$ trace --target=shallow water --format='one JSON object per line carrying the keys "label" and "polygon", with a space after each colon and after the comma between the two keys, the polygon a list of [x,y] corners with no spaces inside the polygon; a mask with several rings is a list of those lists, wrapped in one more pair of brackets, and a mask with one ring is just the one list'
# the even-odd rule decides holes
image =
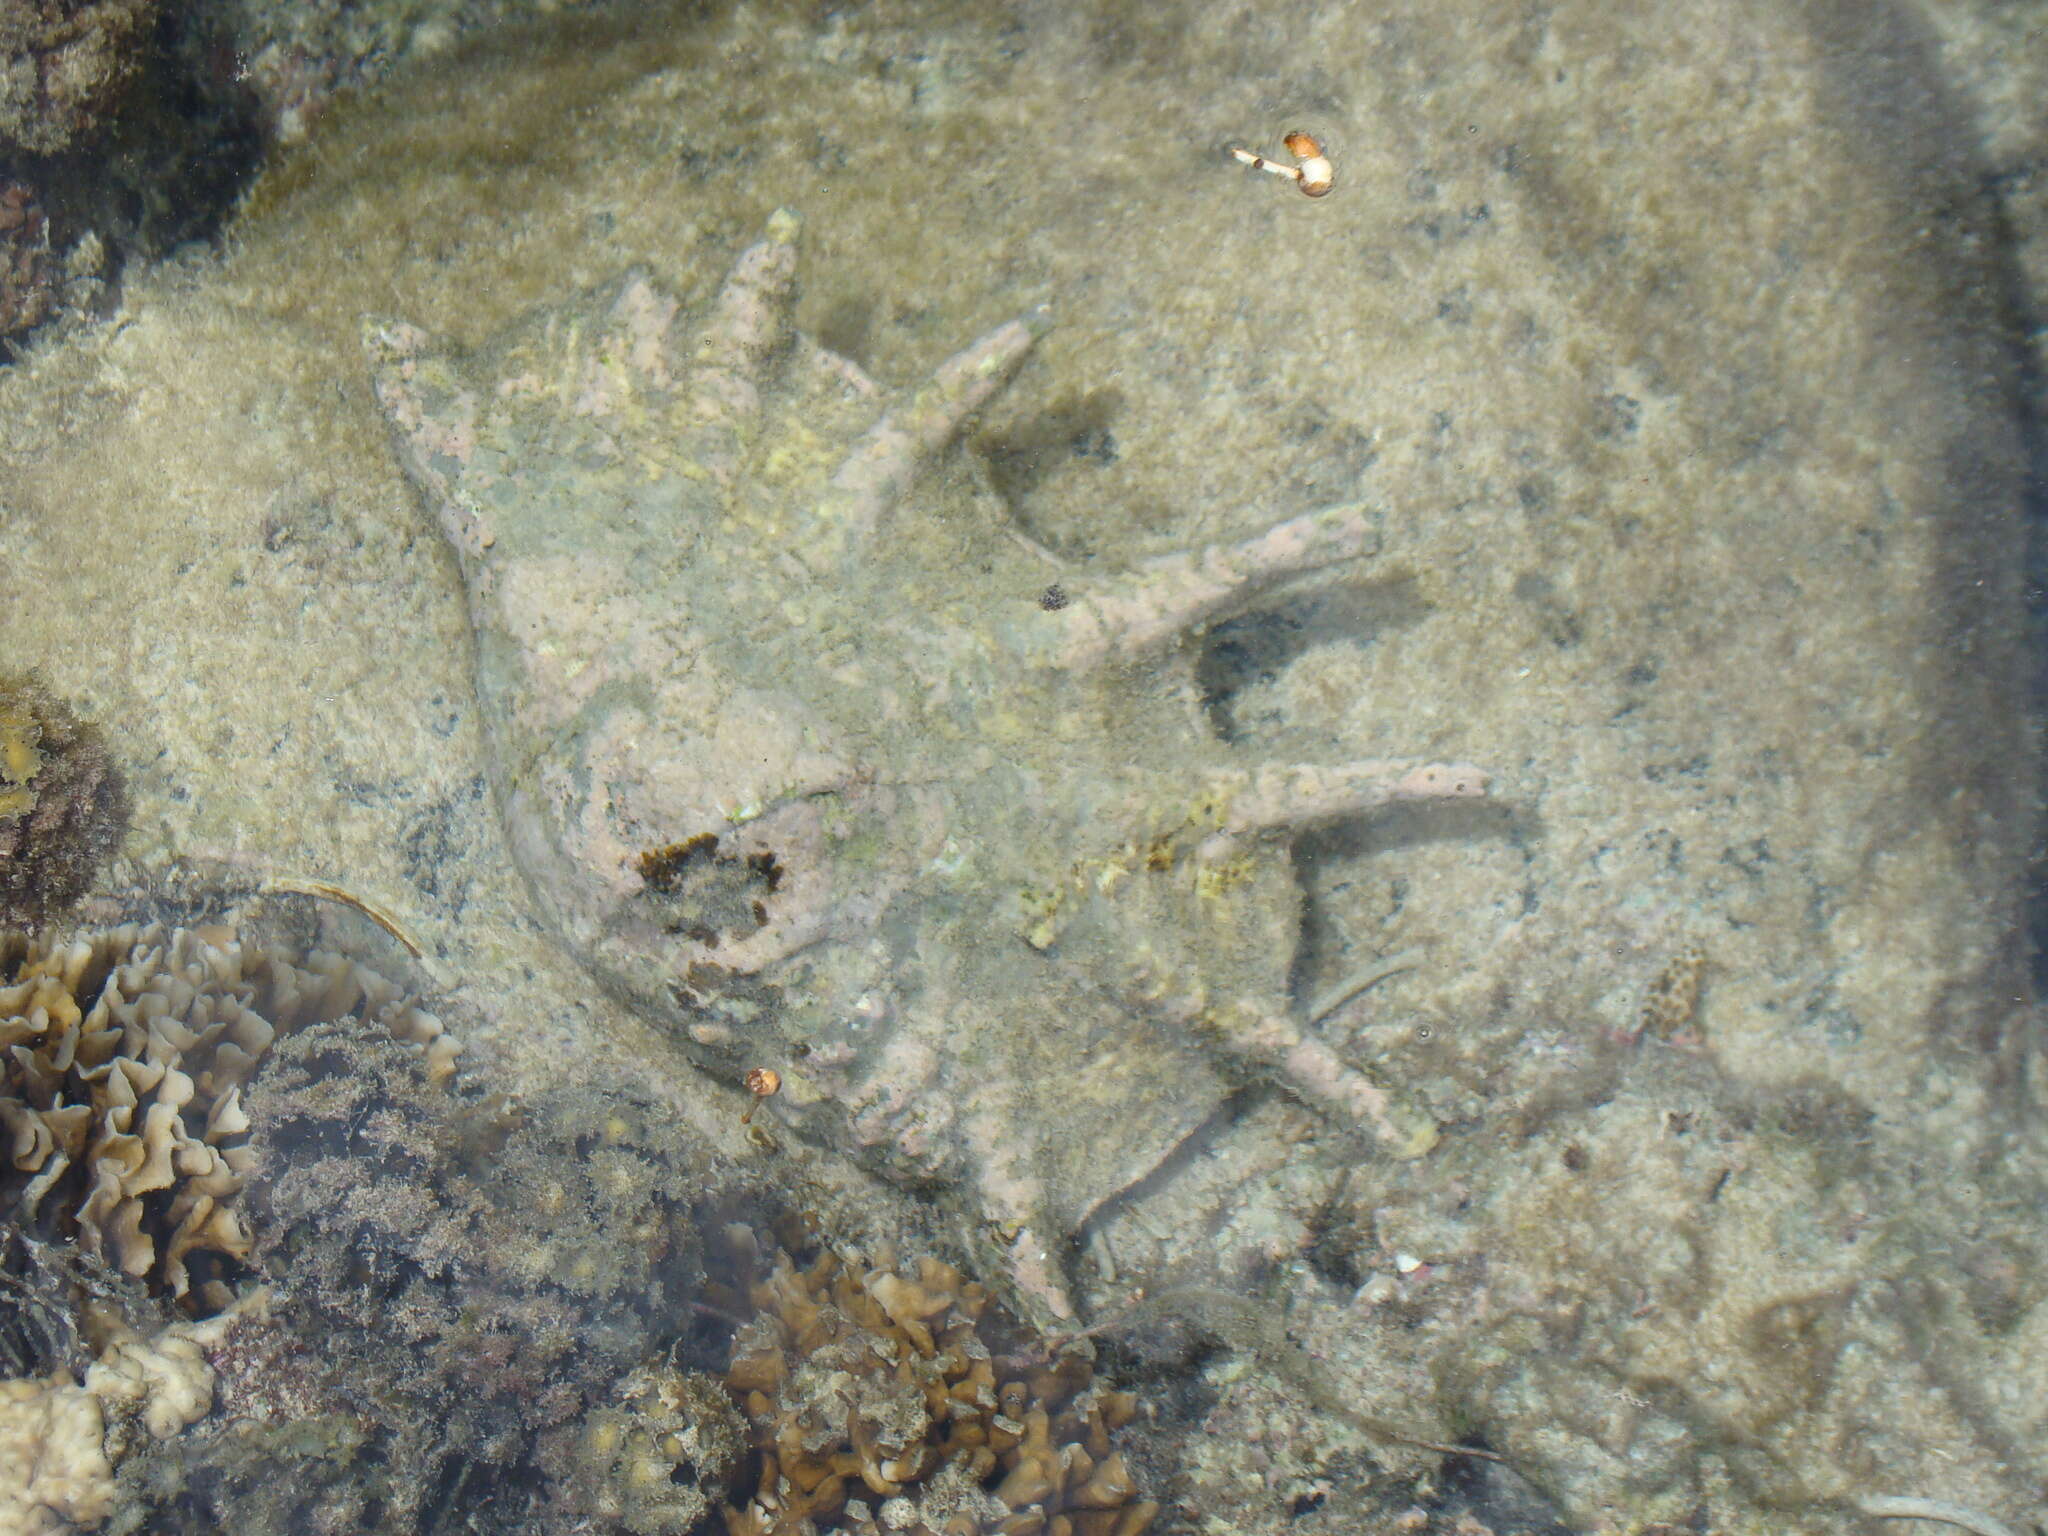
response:
{"label": "shallow water", "polygon": [[[275,153],[218,249],[127,272],[111,315],[53,331],[1,377],[0,550],[17,599],[4,656],[99,723],[131,798],[128,834],[73,924],[155,919],[282,953],[332,952],[414,991],[465,1045],[454,1089],[414,1092],[403,1051],[302,1040],[249,1080],[248,1249],[205,1262],[225,1290],[272,1289],[174,1350],[176,1305],[125,1288],[129,1334],[85,1317],[76,1214],[44,1211],[8,1255],[10,1375],[67,1381],[0,1436],[70,1436],[84,1493],[52,1494],[0,1455],[0,1529],[349,1529],[666,1530],[767,1528],[757,1430],[711,1386],[786,1247],[948,1263],[1046,1330],[1088,1330],[1101,1373],[1145,1406],[1116,1436],[1158,1531],[1551,1529],[1859,1532],[1920,1510],[2022,1532],[2044,1518],[2040,1087],[2034,963],[2037,642],[2031,612],[2040,230],[2039,36],[2011,12],[1553,6],[1512,18],[1476,3],[1378,12],[761,7],[506,31],[397,69]],[[705,648],[848,690],[794,729],[812,758],[893,789],[873,837],[917,846],[917,873],[775,969],[690,951],[672,987],[592,971],[517,803],[532,767],[490,669],[547,665],[630,694],[647,719],[587,812],[617,832],[664,773],[730,826],[630,827],[653,843],[744,831],[819,787],[718,783],[759,712],[712,687],[700,761],[662,650],[682,598],[595,642],[476,648],[504,624],[373,397],[363,325],[416,325],[472,379],[620,380],[634,365],[578,327],[533,320],[637,269],[693,329],[777,207],[802,214],[790,349],[773,354],[726,509],[788,590],[730,602]],[[988,636],[1066,620],[1160,561],[1354,503],[1371,513],[1373,550],[1234,596],[1100,687],[1032,682]],[[805,480],[961,347],[1043,304],[1054,323],[834,579]],[[1196,836],[1205,774],[1384,758],[1477,764],[1490,795],[1318,812],[1245,835],[1258,896],[1217,906],[1227,859]],[[1318,1097],[1310,1047],[1437,1128],[1418,1158]],[[191,1418],[105,1384],[146,1341],[204,1363],[208,1402]],[[655,485],[673,398],[644,385],[604,441]],[[1310,131],[1335,171],[1327,197],[1231,158]],[[841,843],[834,864],[717,900],[741,928],[871,854]],[[610,586],[560,587],[562,636],[638,578],[607,556]],[[938,1519],[936,1498],[863,1487],[875,1521]],[[1263,1053],[1223,1013],[1240,991],[1275,1004]],[[917,1044],[885,1073],[843,1075],[887,1039]],[[602,542],[563,527],[565,570]],[[989,1323],[1005,1361],[1042,1349]],[[1184,875],[1190,908],[1145,894]]]}

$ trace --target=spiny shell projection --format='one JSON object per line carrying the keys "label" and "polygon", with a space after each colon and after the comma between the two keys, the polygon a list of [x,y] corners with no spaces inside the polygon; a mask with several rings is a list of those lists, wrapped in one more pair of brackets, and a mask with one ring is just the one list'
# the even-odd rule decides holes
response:
{"label": "spiny shell projection", "polygon": [[947,448],[967,418],[1001,389],[1049,324],[1038,312],[998,327],[893,401],[860,368],[794,329],[798,219],[781,211],[696,318],[640,274],[535,317],[469,360],[448,360],[413,326],[377,322],[366,329],[376,388],[406,466],[456,553],[469,600],[495,786],[513,853],[540,909],[570,949],[639,1008],[676,1026],[699,1063],[733,1080],[762,1065],[781,1073],[773,1114],[923,1187],[966,1190],[965,1211],[1004,1248],[1020,1288],[1057,1317],[1068,1307],[1049,1245],[1177,1145],[1242,1075],[1265,1075],[1401,1156],[1427,1151],[1436,1129],[1325,1044],[1295,1013],[1288,990],[1302,901],[1287,849],[1296,828],[1399,801],[1484,794],[1479,768],[1406,759],[1308,765],[1248,761],[1219,739],[1199,708],[1188,637],[1293,576],[1364,560],[1378,548],[1381,515],[1368,505],[1336,506],[1119,574],[1065,562],[1038,546]]}
{"label": "spiny shell projection", "polygon": [[393,983],[342,955],[317,951],[297,960],[242,944],[232,930],[129,925],[96,934],[39,938],[0,932],[0,1126],[9,1160],[0,1170],[0,1194],[23,1221],[46,1226],[157,1290],[213,1312],[232,1299],[220,1264],[247,1258],[252,1242],[236,1207],[250,1164],[241,1090],[276,1036],[316,1021],[358,1017],[420,1050],[436,1077],[451,1075],[457,1043]]}

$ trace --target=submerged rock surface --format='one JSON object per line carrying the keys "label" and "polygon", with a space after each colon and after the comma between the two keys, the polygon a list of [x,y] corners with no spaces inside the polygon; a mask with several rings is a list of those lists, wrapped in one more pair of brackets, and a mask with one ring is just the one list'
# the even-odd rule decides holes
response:
{"label": "submerged rock surface", "polygon": [[[456,559],[397,473],[361,371],[362,316],[399,314],[466,349],[637,264],[691,316],[779,205],[807,217],[799,327],[897,393],[963,342],[1051,300],[1060,323],[930,486],[969,510],[978,459],[1024,533],[1065,562],[1023,598],[1366,499],[1386,509],[1384,550],[1360,581],[1312,577],[1191,643],[1200,710],[1243,760],[1337,763],[1398,751],[1485,763],[1496,804],[1341,821],[1296,841],[1301,946],[1282,963],[1293,1018],[1312,1019],[1348,978],[1403,964],[1313,1029],[1330,1051],[1403,1091],[1443,1132],[1422,1160],[1373,1159],[1285,1096],[1248,1095],[1160,1175],[1097,1213],[1064,1265],[1087,1318],[1185,1281],[1246,1294],[1317,1354],[1321,1382],[1373,1415],[1445,1439],[1482,1432],[1580,1528],[1667,1522],[1734,1531],[1861,1532],[1850,1484],[2030,1519],[2048,1390],[2037,1047],[2019,918],[2036,778],[2024,697],[2023,456],[2002,234],[1913,10],[1720,3],[1674,24],[1668,8],[1573,3],[1515,14],[1475,2],[1384,10],[1022,9],[983,26],[960,13],[746,10],[688,29],[462,57],[418,89],[344,112],[252,197],[232,255],[130,285],[115,322],[35,357],[0,385],[0,508],[25,655],[95,717],[134,725],[135,858],[258,847],[398,907],[500,1026],[471,1040],[514,1083],[610,1060],[679,1116],[738,1142],[732,1098],[553,952],[499,834]],[[1143,1326],[1125,1335],[1185,1387],[1187,1501],[1241,1530],[1341,1530],[1454,1501],[1421,1467],[1305,1407],[1299,1377]],[[1336,190],[1313,201],[1228,159],[1303,127],[1334,157]],[[1178,1045],[1160,1080],[1211,1095],[1209,1052]],[[1199,737],[1157,711],[1113,712],[1171,753]],[[986,1211],[971,1185],[935,1184],[930,1201],[965,1224]],[[884,1223],[915,1212],[877,1184],[863,1207]]]}

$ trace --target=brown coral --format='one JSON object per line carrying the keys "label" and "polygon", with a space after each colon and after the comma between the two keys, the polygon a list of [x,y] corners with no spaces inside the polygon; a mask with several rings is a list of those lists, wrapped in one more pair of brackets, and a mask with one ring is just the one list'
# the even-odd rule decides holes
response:
{"label": "brown coral", "polygon": [[921,1259],[912,1273],[827,1252],[802,1271],[785,1256],[751,1294],[762,1314],[737,1336],[727,1379],[753,1426],[760,1465],[756,1490],[744,1507],[726,1511],[730,1536],[794,1536],[801,1531],[835,1529],[890,1536],[1139,1536],[1158,1506],[1138,1499],[1122,1454],[1111,1448],[1110,1432],[1136,1415],[1134,1398],[1096,1386],[1087,1356],[1072,1350],[1052,1357],[1017,1347],[985,1290],[934,1258]]}
{"label": "brown coral", "polygon": [[108,756],[98,730],[31,679],[0,677],[0,924],[36,924],[70,904],[88,888],[103,858],[118,845],[126,826],[127,807],[122,778]]}
{"label": "brown coral", "polygon": [[241,1088],[277,1035],[315,1022],[342,1019],[371,1020],[424,1056],[431,1074],[452,1074],[456,1043],[394,984],[341,955],[316,951],[297,960],[241,944],[232,929],[173,930],[132,925],[89,936],[43,939],[0,931],[0,1142],[0,1194],[20,1215],[132,1275],[202,1311],[215,1311],[232,1299],[226,1282],[252,1245],[236,1205],[251,1164]]}

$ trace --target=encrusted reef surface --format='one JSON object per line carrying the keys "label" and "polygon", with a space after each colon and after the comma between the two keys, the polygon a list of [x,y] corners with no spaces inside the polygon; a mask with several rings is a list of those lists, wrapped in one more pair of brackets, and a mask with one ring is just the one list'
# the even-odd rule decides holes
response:
{"label": "encrusted reef surface", "polygon": [[[560,362],[595,332],[544,328],[637,269],[692,339],[781,206],[804,216],[789,345],[767,359],[739,497],[828,480],[862,433],[963,347],[1050,302],[1059,322],[936,455],[867,557],[909,593],[865,622],[931,638],[922,654],[836,657],[798,578],[759,597],[757,654],[881,668],[948,661],[944,637],[1055,620],[1149,563],[1246,542],[1326,507],[1371,507],[1379,552],[1276,585],[1116,680],[1144,709],[1077,692],[1011,723],[1031,752],[1170,770],[1414,757],[1485,765],[1492,799],[1351,815],[1260,847],[1258,992],[1287,1026],[1437,1129],[1426,1156],[1395,1160],[1204,1025],[1165,1030],[1089,964],[1075,967],[1071,1090],[1017,1099],[1015,1140],[1058,1151],[1067,1099],[1153,1121],[1186,1096],[1190,1140],[1132,1186],[1059,1203],[1044,1262],[1125,1383],[1151,1402],[1153,1530],[1701,1529],[1861,1536],[1900,1499],[1938,1500],[2024,1530],[2043,1502],[2048,1341],[2038,1040],[2020,907],[2037,777],[2023,699],[2023,448],[2010,268],[1975,159],[1971,111],[1940,70],[1969,40],[1890,7],[1561,4],[1520,12],[1460,0],[1379,8],[1044,7],[833,12],[773,5],[471,54],[339,112],[250,196],[231,254],[128,284],[114,320],[34,355],[0,384],[0,515],[20,658],[93,707],[132,770],[129,860],[207,857],[344,882],[405,919],[466,1011],[467,1055],[507,1093],[612,1079],[773,1184],[835,1179],[867,1242],[923,1218],[963,1273],[1011,1289],[1016,1217],[941,1159],[916,1202],[795,1133],[857,1110],[807,1058],[853,1018],[693,1044],[721,1073],[771,1066],[786,1084],[742,1129],[738,1094],[677,1049],[697,1017],[644,1017],[557,942],[573,925],[529,890],[499,817],[506,704],[475,685],[476,570],[400,470],[360,351],[364,316],[402,318],[474,390],[519,341]],[[978,956],[918,994],[960,982],[958,1055],[889,1114],[960,1127],[984,1062],[1051,1050],[1042,994],[989,995],[999,962]],[[650,826],[645,871],[765,934],[796,887],[750,865],[750,782],[729,825]],[[1333,156],[1336,189],[1316,200],[1229,159],[1302,127]],[[975,916],[966,904],[868,935],[878,976],[968,951],[917,926]],[[630,1395],[660,1425],[583,1443],[599,1459],[673,1431],[694,1400],[647,1362]],[[802,500],[745,506],[759,544],[801,539]],[[1499,1465],[1372,1436],[1373,1426],[1494,1451]],[[1018,976],[1060,959],[994,922]],[[1129,803],[1105,795],[1107,844],[1123,846]],[[944,592],[939,557],[985,560]],[[592,1486],[564,1440],[560,1482]]]}

